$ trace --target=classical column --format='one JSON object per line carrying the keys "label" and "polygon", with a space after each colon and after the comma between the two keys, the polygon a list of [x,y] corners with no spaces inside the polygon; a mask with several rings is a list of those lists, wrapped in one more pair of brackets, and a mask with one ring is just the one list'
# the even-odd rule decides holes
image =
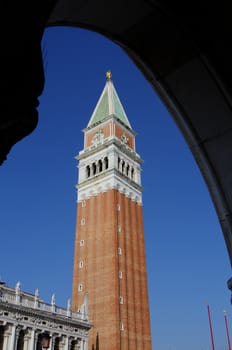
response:
{"label": "classical column", "polygon": [[65,343],[64,350],[69,350],[71,346],[70,347],[72,339],[68,336],[67,335]]}
{"label": "classical column", "polygon": [[90,167],[90,177],[92,177],[94,173],[93,170],[93,164],[91,164]]}
{"label": "classical column", "polygon": [[66,336],[63,335],[60,341],[59,346],[59,350],[65,350],[66,340]]}
{"label": "classical column", "polygon": [[86,339],[82,339],[81,344],[82,342],[81,349],[82,350],[88,350],[88,345],[86,341],[84,340]]}
{"label": "classical column", "polygon": [[54,338],[52,334],[50,337],[50,341],[48,350],[53,350],[54,346]]}
{"label": "classical column", "polygon": [[99,161],[97,161],[96,164],[96,173],[97,175],[100,171]]}
{"label": "classical column", "polygon": [[140,170],[137,166],[135,174],[135,182],[137,182],[140,186],[141,182],[141,179]]}
{"label": "classical column", "polygon": [[50,345],[48,349],[49,350],[54,350],[55,342],[56,337],[58,337],[58,334],[52,334],[54,335],[49,335],[51,336],[50,341]]}
{"label": "classical column", "polygon": [[31,337],[30,350],[36,350],[37,343],[38,341],[38,337],[41,332],[42,331],[38,331],[37,329],[37,331],[34,329],[32,329]]}
{"label": "classical column", "polygon": [[31,329],[30,333],[29,338],[28,350],[35,350],[36,346],[35,348],[35,345],[37,341],[38,335],[35,334],[35,329]]}
{"label": "classical column", "polygon": [[9,330],[9,325],[7,325],[4,327],[4,331],[3,338],[4,336],[3,346],[3,350],[7,350],[9,349],[9,345],[11,340],[10,338],[11,336],[11,332]]}
{"label": "classical column", "polygon": [[8,348],[7,346],[6,350],[10,350],[10,349],[14,350],[15,349],[15,345],[16,331],[16,327],[17,326],[13,325],[11,327],[10,338],[9,336]]}
{"label": "classical column", "polygon": [[29,350],[30,341],[31,337],[28,328],[25,332],[24,339],[24,345],[23,350]]}

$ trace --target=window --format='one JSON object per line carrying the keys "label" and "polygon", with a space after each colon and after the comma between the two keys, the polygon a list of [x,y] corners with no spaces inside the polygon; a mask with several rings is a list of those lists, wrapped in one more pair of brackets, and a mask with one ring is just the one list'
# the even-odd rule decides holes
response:
{"label": "window", "polygon": [[120,331],[124,331],[124,325],[121,321],[120,324]]}
{"label": "window", "polygon": [[127,165],[126,170],[126,175],[129,176],[129,173],[130,167],[131,166]]}
{"label": "window", "polygon": [[104,159],[104,168],[107,169],[108,169],[109,163],[108,159],[106,156]]}
{"label": "window", "polygon": [[89,164],[86,168],[86,177],[89,178],[90,176],[90,168]]}
{"label": "window", "polygon": [[122,279],[122,271],[119,271],[119,279]]}
{"label": "window", "polygon": [[92,165],[93,173],[93,175],[95,175],[97,170],[96,164],[94,162]]}
{"label": "window", "polygon": [[125,161],[123,159],[122,164],[122,173],[126,172],[125,171]]}
{"label": "window", "polygon": [[82,218],[81,221],[81,225],[85,225],[85,218]]}
{"label": "window", "polygon": [[102,172],[103,169],[103,165],[102,160],[99,160],[98,164],[99,170],[99,172]]}
{"label": "window", "polygon": [[120,169],[120,164],[121,160],[119,156],[118,158],[118,169]]}
{"label": "window", "polygon": [[80,283],[78,286],[78,292],[84,291],[83,290],[83,285]]}
{"label": "window", "polygon": [[121,232],[121,227],[122,226],[118,225],[117,230],[119,232]]}
{"label": "window", "polygon": [[80,246],[83,247],[84,245],[84,240],[80,240]]}
{"label": "window", "polygon": [[120,204],[117,204],[117,211],[120,211]]}
{"label": "window", "polygon": [[132,168],[131,171],[131,178],[133,181],[134,177],[134,168]]}
{"label": "window", "polygon": [[118,255],[122,255],[122,250],[119,246],[118,251]]}
{"label": "window", "polygon": [[17,344],[17,348],[15,349],[19,350],[23,350],[24,347],[25,335],[23,330],[20,330],[18,337]]}
{"label": "window", "polygon": [[84,199],[82,202],[82,207],[86,207],[86,201]]}
{"label": "window", "polygon": [[121,295],[119,298],[119,303],[122,304],[123,304],[123,297]]}
{"label": "window", "polygon": [[79,263],[79,268],[83,268],[84,264],[83,260],[82,259]]}

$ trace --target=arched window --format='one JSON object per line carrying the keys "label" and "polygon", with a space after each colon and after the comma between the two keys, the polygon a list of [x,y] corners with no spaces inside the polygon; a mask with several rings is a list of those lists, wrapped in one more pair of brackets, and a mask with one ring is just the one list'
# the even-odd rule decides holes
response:
{"label": "arched window", "polygon": [[129,176],[129,172],[130,168],[129,163],[126,168],[126,175]]}
{"label": "arched window", "polygon": [[77,348],[77,341],[74,340],[72,341],[71,342],[70,350],[76,350]]}
{"label": "arched window", "polygon": [[122,173],[126,172],[125,171],[125,161],[122,161]]}
{"label": "arched window", "polygon": [[131,171],[131,178],[133,181],[134,177],[134,168],[132,168]]}
{"label": "arched window", "polygon": [[49,334],[50,333],[45,332],[44,333],[40,333],[38,336],[36,347],[36,350],[43,350],[44,348],[48,348],[48,347],[50,343],[50,338],[51,338]]}
{"label": "arched window", "polygon": [[103,169],[103,165],[102,160],[99,160],[98,163],[99,172],[102,172]]}
{"label": "arched window", "polygon": [[118,169],[120,169],[120,164],[121,160],[119,156],[118,158]]}
{"label": "arched window", "polygon": [[60,350],[60,340],[62,340],[58,337],[56,337],[54,343],[54,350]]}
{"label": "arched window", "polygon": [[40,334],[39,333],[38,338],[36,345],[36,350],[42,350],[41,339],[42,335]]}
{"label": "arched window", "polygon": [[24,331],[22,330],[20,330],[17,343],[17,346],[16,350],[23,350],[24,348]]}
{"label": "arched window", "polygon": [[86,168],[86,175],[88,179],[90,176],[90,167],[89,164]]}
{"label": "arched window", "polygon": [[104,168],[107,169],[108,169],[109,164],[108,163],[108,157],[105,157],[104,160]]}
{"label": "arched window", "polygon": [[93,175],[97,174],[96,173],[97,168],[95,163],[93,163],[92,166],[93,171]]}

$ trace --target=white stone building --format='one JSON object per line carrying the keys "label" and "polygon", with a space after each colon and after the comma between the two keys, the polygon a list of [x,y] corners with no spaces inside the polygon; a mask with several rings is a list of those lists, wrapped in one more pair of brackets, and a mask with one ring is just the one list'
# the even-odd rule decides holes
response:
{"label": "white stone building", "polygon": [[56,306],[55,301],[55,295],[53,294],[51,300],[51,304],[45,303],[39,296],[38,290],[33,294],[22,292],[19,281],[14,289],[0,281],[0,350],[39,350],[43,349],[56,350],[88,350],[88,334],[92,325],[88,318],[88,295],[86,295],[84,304],[79,312],[72,312],[70,300],[67,302],[67,309]]}

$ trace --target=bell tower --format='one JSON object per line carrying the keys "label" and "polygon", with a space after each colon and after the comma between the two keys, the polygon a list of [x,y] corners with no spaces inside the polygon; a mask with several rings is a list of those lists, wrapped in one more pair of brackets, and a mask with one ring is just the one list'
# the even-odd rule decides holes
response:
{"label": "bell tower", "polygon": [[89,302],[89,317],[94,325],[90,333],[89,350],[151,350],[151,342],[149,308],[147,284],[142,205],[141,166],[142,161],[135,148],[135,133],[132,128],[113,84],[111,72],[106,73],[107,80],[104,88],[84,133],[84,148],[77,157],[79,164],[78,197],[72,297],[73,310],[80,310],[87,295]]}

